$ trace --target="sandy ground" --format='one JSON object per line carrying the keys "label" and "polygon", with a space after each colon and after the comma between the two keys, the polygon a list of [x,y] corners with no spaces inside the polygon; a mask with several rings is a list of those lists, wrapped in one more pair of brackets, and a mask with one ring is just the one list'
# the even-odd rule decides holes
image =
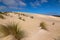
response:
{"label": "sandy ground", "polygon": [[[9,13],[10,16],[5,16],[6,19],[0,19],[0,24],[5,24],[6,25],[6,23],[15,22],[15,23],[20,23],[18,25],[19,26],[19,29],[21,27],[22,30],[24,30],[26,34],[26,37],[20,40],[55,40],[56,39],[56,40],[60,40],[59,38],[60,38],[60,18],[57,17],[53,17],[54,16],[40,15],[40,14],[25,14],[25,16],[20,14],[20,15],[14,13]],[[14,40],[13,38],[15,38],[12,35],[10,35],[4,38],[0,38],[0,40]],[[41,22],[45,22],[47,26],[46,26],[47,30],[41,29],[41,27],[39,26]],[[20,17],[25,20],[25,21],[19,19],[19,17]],[[51,24],[56,23],[54,25]],[[33,16],[33,18],[30,17]],[[47,31],[48,30],[48,31]]]}

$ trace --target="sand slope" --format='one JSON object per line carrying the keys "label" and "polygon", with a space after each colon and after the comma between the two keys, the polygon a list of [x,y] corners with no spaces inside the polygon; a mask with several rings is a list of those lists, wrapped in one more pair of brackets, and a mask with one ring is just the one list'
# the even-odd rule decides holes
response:
{"label": "sand slope", "polygon": [[[0,19],[0,24],[5,24],[6,25],[6,23],[15,22],[15,23],[20,23],[18,24],[19,28],[21,27],[21,29],[25,31],[27,37],[23,38],[22,40],[55,40],[55,39],[60,40],[59,37],[60,37],[60,18],[57,17],[53,17],[53,16],[41,15],[41,14],[28,14],[28,13],[8,13],[10,15],[6,16],[4,15],[4,16],[6,19]],[[47,30],[41,29],[40,24],[41,22],[45,22],[47,26],[46,26]],[[13,36],[10,35],[4,38],[0,38],[0,40],[13,40]],[[52,25],[54,23],[54,25]],[[21,19],[23,19],[21,20]],[[21,18],[20,17],[21,17]],[[20,18],[20,19],[19,19]],[[48,31],[47,30],[48,30]]]}

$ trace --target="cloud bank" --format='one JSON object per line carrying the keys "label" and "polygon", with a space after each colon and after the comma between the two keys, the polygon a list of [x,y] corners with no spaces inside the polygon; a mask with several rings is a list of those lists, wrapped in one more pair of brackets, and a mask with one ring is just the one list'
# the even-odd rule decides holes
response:
{"label": "cloud bank", "polygon": [[[6,10],[10,10],[11,11],[10,9],[15,10],[19,10],[17,9],[21,10],[22,8],[27,6],[27,5],[26,1],[28,0],[25,1],[21,0],[0,0],[0,4],[3,4],[1,5],[0,6],[0,11]],[[49,2],[46,0],[36,0],[33,2],[29,2],[30,6],[35,7],[36,7],[42,4],[42,3]]]}

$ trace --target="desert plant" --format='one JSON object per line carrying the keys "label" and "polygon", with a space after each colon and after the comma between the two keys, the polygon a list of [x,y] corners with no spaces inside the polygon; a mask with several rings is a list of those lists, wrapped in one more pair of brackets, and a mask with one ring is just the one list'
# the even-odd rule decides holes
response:
{"label": "desert plant", "polygon": [[9,15],[7,13],[9,12],[0,12],[0,14],[7,16]]}
{"label": "desert plant", "polygon": [[24,31],[21,30],[17,28],[19,26],[16,24],[7,24],[6,26],[4,25],[0,25],[0,32],[1,32],[5,35],[3,37],[10,35],[13,35],[17,40],[21,40],[24,36]]}
{"label": "desert plant", "polygon": [[0,12],[0,18],[3,19],[4,19],[4,17],[3,14],[2,16],[3,12]]}
{"label": "desert plant", "polygon": [[6,19],[5,18],[4,16],[0,14],[0,18],[2,19]]}
{"label": "desert plant", "polygon": [[21,14],[24,16],[25,16],[25,14]]}
{"label": "desert plant", "polygon": [[31,16],[29,17],[33,19],[35,17]]}
{"label": "desert plant", "polygon": [[0,13],[2,13],[1,11]]}
{"label": "desert plant", "polygon": [[26,20],[21,18],[23,17],[19,17],[20,20],[24,21]]}
{"label": "desert plant", "polygon": [[45,22],[41,22],[40,25],[41,29],[43,29],[47,30],[46,27],[46,26]]}
{"label": "desert plant", "polygon": [[21,19],[24,21],[25,21],[25,19]]}
{"label": "desert plant", "polygon": [[54,21],[52,24],[53,25],[55,25]]}
{"label": "desert plant", "polygon": [[23,17],[19,17],[20,21],[22,18]]}
{"label": "desert plant", "polygon": [[14,13],[18,15],[18,17],[20,17],[20,13]]}

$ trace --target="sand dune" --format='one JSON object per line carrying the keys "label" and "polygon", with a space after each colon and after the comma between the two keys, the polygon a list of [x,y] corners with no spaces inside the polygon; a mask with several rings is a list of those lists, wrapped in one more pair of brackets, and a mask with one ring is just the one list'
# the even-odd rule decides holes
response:
{"label": "sand dune", "polygon": [[[18,27],[19,25],[19,28],[22,27],[20,28],[26,32],[26,36],[28,36],[22,39],[23,40],[56,40],[54,39],[59,40],[60,40],[59,37],[60,39],[60,18],[52,16],[43,15],[39,14],[35,14],[21,13],[9,13],[8,12],[9,16],[5,16],[5,15],[3,16],[7,19],[0,19],[0,24],[5,24],[6,26],[6,23],[15,22],[15,23],[19,23]],[[12,38],[14,37],[10,35],[4,38],[0,38],[0,40],[14,40]],[[41,29],[40,24],[41,22],[45,22],[46,24],[46,26],[47,30]],[[54,22],[54,26],[53,24]],[[19,20],[19,18],[20,18],[20,19]],[[21,21],[21,19],[22,19],[22,20]]]}

